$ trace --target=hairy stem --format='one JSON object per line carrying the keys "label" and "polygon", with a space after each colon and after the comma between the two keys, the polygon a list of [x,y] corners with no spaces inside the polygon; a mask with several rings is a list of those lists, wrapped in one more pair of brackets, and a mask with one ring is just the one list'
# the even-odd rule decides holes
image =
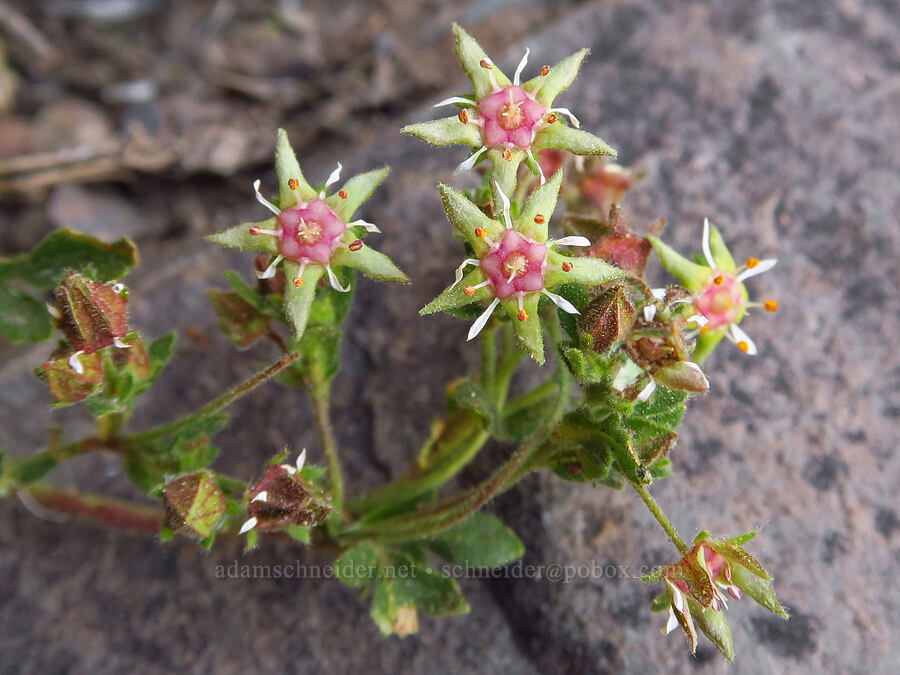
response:
{"label": "hairy stem", "polygon": [[163,511],[157,505],[141,504],[63,489],[43,484],[33,484],[16,492],[26,507],[40,517],[55,518],[59,516],[72,517],[88,520],[101,525],[140,534],[158,534],[163,521]]}
{"label": "hairy stem", "polygon": [[657,521],[680,553],[685,554],[688,552],[689,548],[683,539],[663,512],[661,508],[645,487],[637,484],[631,483],[632,487],[641,498]]}
{"label": "hairy stem", "polygon": [[330,403],[330,381],[311,383],[309,393],[316,425],[318,433],[328,465],[328,474],[334,516],[339,518],[343,508],[343,495],[344,491],[342,473],[337,444],[334,433],[329,411]]}

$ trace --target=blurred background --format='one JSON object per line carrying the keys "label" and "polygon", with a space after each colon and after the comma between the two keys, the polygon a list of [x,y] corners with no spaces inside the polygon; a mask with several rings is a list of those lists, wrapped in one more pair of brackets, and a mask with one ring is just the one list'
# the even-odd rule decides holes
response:
{"label": "blurred background", "polygon": [[[894,673],[900,616],[896,433],[900,404],[900,267],[900,159],[900,4],[895,0],[720,0],[450,1],[0,0],[0,255],[24,252],[54,228],[69,227],[105,238],[133,237],[143,262],[129,278],[132,324],[149,339],[179,329],[177,358],[133,420],[137,429],[191,410],[276,355],[264,344],[240,355],[219,333],[205,294],[228,268],[250,273],[250,257],[205,244],[201,236],[261,215],[250,188],[253,178],[273,187],[272,156],[275,128],[286,127],[311,182],[319,182],[341,161],[349,174],[388,163],[394,172],[362,214],[383,228],[377,243],[415,282],[401,288],[361,281],[336,387],[335,413],[351,490],[362,490],[403,472],[444,404],[441,384],[478,360],[461,323],[448,317],[419,318],[416,311],[450,281],[459,253],[434,188],[466,154],[462,148],[434,149],[397,133],[402,124],[432,117],[431,103],[469,88],[451,50],[450,22],[461,22],[503,68],[512,70],[527,45],[534,70],[587,45],[592,53],[572,88],[558,99],[644,176],[622,204],[636,230],[667,217],[666,238],[682,251],[698,250],[703,216],[718,224],[737,257],[779,256],[776,269],[751,283],[755,296],[779,299],[777,315],[751,315],[743,324],[761,349],[752,359],[725,342],[708,362],[711,392],[693,401],[672,459],[676,476],[655,484],[654,493],[686,537],[703,528],[726,535],[762,528],[749,549],[774,573],[779,597],[794,615],[786,624],[746,600],[730,605],[738,663],[729,667],[705,641],[692,658],[681,636],[657,633],[665,618],[648,611],[655,589],[629,578],[585,578],[566,583],[510,579],[462,581],[472,614],[443,620],[422,617],[419,635],[383,640],[367,616],[367,606],[334,580],[221,580],[214,568],[233,563],[328,562],[285,542],[267,542],[246,558],[235,541],[206,552],[190,542],[155,540],[37,516],[12,499],[0,506],[0,672],[489,672]],[[675,553],[634,495],[536,476],[490,506],[521,535],[531,564],[657,565]],[[271,385],[235,405],[230,428],[218,438],[221,469],[250,478],[285,444],[321,462],[308,407],[295,392]],[[65,422],[76,433],[89,429],[88,416],[76,408],[49,412],[50,397],[31,373],[49,347],[0,345],[0,448],[16,456],[44,446],[48,426]],[[87,455],[56,470],[53,480],[114,496],[135,497],[114,458]],[[511,451],[496,444],[459,479],[470,485]]]}

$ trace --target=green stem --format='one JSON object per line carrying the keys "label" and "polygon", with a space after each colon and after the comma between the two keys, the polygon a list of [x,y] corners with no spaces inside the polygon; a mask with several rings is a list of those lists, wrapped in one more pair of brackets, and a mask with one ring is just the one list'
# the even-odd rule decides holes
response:
{"label": "green stem", "polygon": [[309,393],[316,425],[318,433],[328,465],[328,473],[334,516],[339,518],[343,508],[343,497],[344,491],[341,464],[339,457],[337,443],[335,438],[329,410],[330,404],[330,381],[312,383],[309,389]]}
{"label": "green stem", "polygon": [[213,400],[193,413],[172,422],[129,437],[129,441],[141,442],[171,435],[189,426],[199,420],[214,414],[225,408],[263,383],[276,375],[301,356],[299,351],[286,355],[276,362],[251,377],[231,390]]}
{"label": "green stem", "polygon": [[674,526],[665,515],[661,508],[645,487],[632,483],[632,487],[641,498],[657,521],[673,543],[680,553],[685,554],[689,551],[689,548]]}
{"label": "green stem", "polygon": [[496,352],[496,328],[491,328],[482,331],[480,336],[481,346],[481,383],[485,390],[490,393],[494,389],[496,382],[496,367],[497,363]]}
{"label": "green stem", "polygon": [[550,380],[536,388],[524,394],[513,399],[507,403],[503,410],[504,416],[511,416],[541,401],[555,392],[558,386],[555,381]]}

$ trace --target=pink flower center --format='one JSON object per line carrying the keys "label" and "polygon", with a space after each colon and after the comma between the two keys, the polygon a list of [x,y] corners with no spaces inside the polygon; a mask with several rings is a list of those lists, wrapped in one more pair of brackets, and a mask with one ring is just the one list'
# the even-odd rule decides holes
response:
{"label": "pink flower center", "polygon": [[340,235],[346,230],[346,224],[337,217],[328,207],[323,200],[315,200],[304,207],[284,210],[277,216],[281,227],[281,254],[286,258],[298,260],[306,259],[321,264],[328,264],[337,245]]}
{"label": "pink flower center", "polygon": [[545,262],[547,246],[530,240],[514,230],[507,230],[498,247],[479,262],[481,267],[488,276],[498,298],[502,299],[520,292],[540,291],[543,287]]}
{"label": "pink flower center", "polygon": [[542,122],[546,109],[520,86],[510,86],[486,97],[478,102],[478,111],[484,123],[483,130],[484,144],[488,147],[497,147],[530,149],[537,126]]}
{"label": "pink flower center", "polygon": [[744,303],[741,291],[741,284],[736,279],[734,275],[714,271],[705,287],[694,301],[694,306],[708,321],[707,325],[711,331],[733,323],[737,320]]}

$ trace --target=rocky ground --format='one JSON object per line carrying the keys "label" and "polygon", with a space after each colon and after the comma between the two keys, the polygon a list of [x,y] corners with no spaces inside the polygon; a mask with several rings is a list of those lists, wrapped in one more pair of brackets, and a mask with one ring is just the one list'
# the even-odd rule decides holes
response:
{"label": "rocky ground", "polygon": [[[584,45],[593,51],[576,85],[559,100],[647,175],[625,204],[637,222],[667,216],[666,237],[684,251],[697,248],[703,215],[718,223],[738,256],[777,255],[780,265],[751,284],[756,295],[777,297],[782,309],[774,316],[754,315],[744,324],[762,352],[751,359],[725,343],[709,362],[711,392],[694,401],[673,459],[676,477],[657,483],[653,491],[685,534],[704,528],[726,534],[763,529],[749,548],[776,574],[776,589],[793,616],[786,624],[745,600],[730,606],[738,662],[730,667],[705,643],[692,658],[680,636],[662,637],[647,604],[654,591],[634,579],[597,576],[566,583],[512,579],[463,581],[473,611],[467,617],[422,621],[418,636],[380,639],[362,603],[333,580],[221,580],[215,576],[219,564],[328,562],[283,542],[267,542],[248,558],[228,542],[208,553],[188,543],[160,543],[83,524],[40,520],[19,503],[0,504],[0,671],[5,672],[474,672],[889,673],[900,654],[893,639],[900,627],[896,498],[898,391],[900,163],[894,151],[900,141],[900,5],[892,0],[697,2],[662,0],[468,2],[277,3],[282,30],[274,31],[261,2],[131,3],[128,21],[84,17],[114,3],[45,1],[0,4],[0,29],[18,86],[0,117],[0,245],[7,254],[24,249],[55,226],[136,237],[144,260],[133,276],[133,323],[149,337],[177,327],[181,335],[176,359],[134,422],[143,426],[194,407],[275,355],[263,345],[239,357],[218,332],[203,290],[224,284],[219,273],[247,261],[201,242],[201,235],[258,214],[249,189],[251,178],[274,179],[268,157],[275,127],[288,127],[312,179],[323,179],[339,158],[350,172],[389,162],[395,172],[369,205],[369,219],[384,225],[379,244],[416,282],[402,289],[362,281],[344,349],[345,369],[336,382],[335,412],[351,489],[364,489],[402,471],[444,403],[440,383],[476,361],[462,322],[416,314],[446,283],[458,254],[434,187],[464,155],[461,149],[435,150],[395,133],[402,124],[431,115],[429,102],[467,88],[451,56],[447,25],[457,18],[507,67],[530,45],[534,63],[552,62]],[[492,507],[527,543],[526,563],[641,566],[670,560],[674,553],[643,506],[630,493],[570,485],[541,475],[503,496]],[[249,477],[285,442],[319,457],[309,411],[289,390],[272,385],[234,406],[232,426],[219,439],[222,469]],[[62,419],[85,430],[88,422],[78,411],[47,412],[47,394],[28,372],[47,347],[0,347],[0,446],[14,454],[29,452],[47,439],[43,426]],[[109,494],[130,495],[115,460],[86,456],[56,471],[54,480]],[[22,10],[46,41],[42,46],[10,27],[8,7]],[[73,162],[59,153],[74,137],[96,154]],[[490,468],[485,459],[461,477],[471,483]],[[510,451],[499,445],[488,452],[494,462]]]}

